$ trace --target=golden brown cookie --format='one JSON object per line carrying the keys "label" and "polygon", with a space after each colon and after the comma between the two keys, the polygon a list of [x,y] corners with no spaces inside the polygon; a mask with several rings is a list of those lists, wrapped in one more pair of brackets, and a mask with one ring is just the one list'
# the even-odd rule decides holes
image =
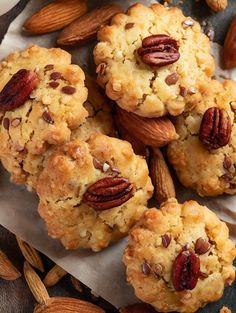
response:
{"label": "golden brown cookie", "polygon": [[[235,170],[236,160],[236,127],[235,120],[236,98],[236,82],[232,81],[226,81],[222,83],[213,80],[210,84],[201,86],[201,91],[203,99],[199,105],[193,111],[177,116],[175,124],[179,138],[168,145],[168,157],[170,162],[173,166],[179,179],[184,186],[194,189],[202,196],[215,196],[225,193],[232,194],[236,194],[236,174]],[[226,126],[227,118],[230,125]],[[216,113],[220,113],[220,117],[217,117]],[[206,120],[205,127],[203,121]],[[226,133],[228,133],[228,138],[226,138]]]}
{"label": "golden brown cookie", "polygon": [[37,189],[40,201],[39,212],[47,224],[49,233],[52,237],[60,239],[67,249],[75,249],[81,247],[98,251],[108,246],[110,242],[125,236],[130,228],[146,209],[147,200],[152,196],[153,188],[148,173],[148,168],[145,159],[135,155],[129,143],[121,140],[100,134],[92,135],[87,143],[78,139],[59,147],[44,161],[44,168],[39,178]]}
{"label": "golden brown cookie", "polygon": [[8,56],[0,65],[0,113],[1,117],[0,136],[1,145],[0,152],[0,157],[3,164],[10,173],[12,181],[16,183],[27,183],[30,190],[34,184],[33,180],[38,171],[43,158],[49,147],[52,145],[62,144],[70,139],[71,135],[71,130],[76,128],[85,122],[88,113],[83,104],[87,97],[87,90],[84,85],[85,75],[79,66],[71,64],[71,55],[65,51],[58,49],[49,49],[33,46],[23,51],[14,53]]}
{"label": "golden brown cookie", "polygon": [[235,246],[229,238],[229,232],[225,223],[221,222],[217,216],[206,207],[200,205],[194,201],[189,201],[179,205],[176,200],[172,199],[162,205],[160,210],[153,208],[146,211],[138,223],[130,232],[128,245],[124,253],[124,262],[127,268],[127,280],[134,288],[137,297],[143,301],[150,304],[159,312],[182,312],[191,313],[210,302],[218,300],[223,294],[224,286],[233,282],[235,278],[235,269],[232,264],[236,254]]}
{"label": "golden brown cookie", "polygon": [[118,105],[127,111],[146,117],[157,117],[168,114],[177,115],[198,103],[200,96],[198,88],[200,82],[207,80],[211,77],[214,71],[214,61],[210,53],[210,41],[202,32],[199,23],[189,17],[185,17],[179,8],[168,8],[159,4],[154,4],[149,7],[137,3],[131,7],[126,14],[118,14],[112,19],[111,26],[104,26],[98,34],[99,42],[94,51],[94,56],[97,67],[98,81],[105,89],[108,96],[116,101]]}

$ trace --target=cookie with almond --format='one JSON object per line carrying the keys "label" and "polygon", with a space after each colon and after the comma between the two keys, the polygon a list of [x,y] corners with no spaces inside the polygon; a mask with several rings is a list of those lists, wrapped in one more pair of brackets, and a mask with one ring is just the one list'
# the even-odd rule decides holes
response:
{"label": "cookie with almond", "polygon": [[225,285],[231,285],[235,278],[235,269],[232,263],[236,256],[235,244],[229,238],[229,231],[225,223],[221,221],[212,211],[194,201],[188,201],[180,205],[175,199],[171,199],[161,205],[160,209],[153,208],[146,211],[129,235],[129,241],[124,253],[123,259],[126,266],[127,280],[134,288],[137,298],[153,306],[159,312],[172,312],[193,313],[210,302],[217,301],[223,294]]}
{"label": "cookie with almond", "polygon": [[60,240],[67,249],[90,248],[94,251],[102,250],[112,242],[124,237],[146,209],[147,201],[152,195],[153,187],[150,179],[146,162],[143,157],[135,155],[129,143],[115,138],[100,134],[96,134],[91,136],[87,142],[76,139],[56,149],[45,161],[43,165],[43,170],[39,177],[37,191],[40,200],[39,207],[39,213],[47,224],[49,235]]}
{"label": "cookie with almond", "polygon": [[204,85],[201,88],[202,100],[196,108],[177,117],[175,121],[175,125],[179,138],[168,145],[168,157],[170,162],[173,166],[180,181],[185,187],[195,189],[200,196],[217,196],[225,193],[232,194],[236,194],[236,174],[235,170],[236,162],[236,144],[235,140],[236,136],[235,111],[236,105],[236,82],[228,80],[222,83],[212,80],[210,84]]}
{"label": "cookie with almond", "polygon": [[98,43],[94,51],[94,58],[97,66],[98,82],[105,90],[107,95],[116,102],[123,109],[141,116],[149,118],[163,116],[168,114],[176,116],[197,104],[201,97],[199,90],[199,84],[210,79],[214,71],[214,61],[210,51],[210,40],[204,35],[198,22],[189,17],[185,17],[180,9],[171,7],[166,7],[160,4],[154,4],[149,7],[139,4],[135,4],[128,9],[127,14],[119,13],[112,18],[111,25],[101,28],[98,34]]}

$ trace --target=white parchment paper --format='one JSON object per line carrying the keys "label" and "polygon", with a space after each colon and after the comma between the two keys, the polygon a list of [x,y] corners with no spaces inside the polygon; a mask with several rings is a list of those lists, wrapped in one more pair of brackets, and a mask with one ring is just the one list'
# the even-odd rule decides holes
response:
{"label": "white parchment paper", "polygon": [[[66,251],[59,242],[48,237],[46,228],[44,223],[40,218],[37,212],[37,208],[38,200],[35,194],[27,192],[24,187],[20,187],[10,183],[8,174],[0,167],[0,223],[12,232],[21,237],[50,258],[93,290],[97,294],[103,297],[117,307],[123,306],[137,301],[131,287],[127,285],[125,277],[125,269],[122,263],[122,254],[126,241],[125,239],[103,251],[96,254],[89,251]],[[41,36],[26,36],[21,33],[21,27],[26,18],[50,1],[46,0],[37,1],[32,0],[18,17],[14,21],[11,25],[0,47],[0,60],[8,54],[18,49],[22,49],[34,44],[49,47],[55,46],[55,39],[58,34],[53,34]],[[203,199],[197,196],[191,191],[178,187],[178,198],[181,202],[188,199],[195,199],[213,209],[222,219],[226,221],[230,229],[232,238],[236,241],[236,196],[224,196],[212,199]],[[92,53],[93,44],[89,44],[85,47],[71,49],[73,60],[92,73],[93,68]],[[217,74],[236,79],[236,73],[233,71],[222,71],[219,66],[217,69]],[[221,47],[215,43],[213,51],[218,65]],[[117,2],[125,8],[137,1],[118,0],[113,2]],[[109,1],[102,1],[90,0],[90,6],[101,5]],[[146,0],[141,2],[148,4],[155,1]]]}

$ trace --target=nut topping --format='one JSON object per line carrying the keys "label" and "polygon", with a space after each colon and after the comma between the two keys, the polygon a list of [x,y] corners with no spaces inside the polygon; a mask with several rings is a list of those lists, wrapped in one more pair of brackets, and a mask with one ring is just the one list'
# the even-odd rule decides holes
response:
{"label": "nut topping", "polygon": [[158,35],[152,35],[147,37],[143,39],[142,43],[142,47],[138,49],[137,53],[143,62],[148,65],[156,67],[160,67],[175,63],[179,59],[180,55],[179,52],[179,48],[176,40],[164,34],[160,34]]}
{"label": "nut topping", "polygon": [[201,142],[205,145],[207,149],[217,149],[226,145],[229,143],[231,134],[231,123],[230,118],[228,114],[224,109],[220,109],[216,107],[212,107],[207,110],[204,114],[202,120],[199,133],[199,138]]}
{"label": "nut topping", "polygon": [[52,117],[49,113],[48,111],[44,111],[42,115],[43,118],[46,122],[50,124],[54,124],[54,121]]}
{"label": "nut topping", "polygon": [[21,118],[14,118],[11,122],[11,126],[14,127],[15,127],[19,126],[21,122]]}
{"label": "nut topping", "polygon": [[200,271],[200,260],[198,256],[191,250],[189,250],[183,249],[178,255],[175,260],[173,266],[173,270],[172,275],[173,285],[176,291],[190,290],[194,289],[197,283],[199,277]]}
{"label": "nut topping", "polygon": [[224,159],[223,164],[224,169],[229,170],[232,165],[232,161],[230,157],[225,155]]}
{"label": "nut topping", "polygon": [[151,272],[151,267],[149,263],[145,260],[142,265],[142,271],[145,276],[148,276]]}
{"label": "nut topping", "polygon": [[171,241],[171,236],[170,236],[167,234],[166,234],[162,236],[162,243],[163,247],[167,248],[169,245]]}
{"label": "nut topping", "polygon": [[10,121],[9,118],[4,118],[3,121],[3,127],[7,130],[8,130],[10,125]]}
{"label": "nut topping", "polygon": [[63,88],[61,89],[64,94],[72,95],[73,94],[76,92],[76,88],[75,88],[71,86],[63,86],[65,87],[61,87]]}
{"label": "nut topping", "polygon": [[10,111],[15,109],[23,105],[29,97],[31,93],[37,86],[39,80],[37,75],[34,71],[23,69],[21,69],[11,77],[11,78],[5,86],[0,93],[0,110],[5,111]]}
{"label": "nut topping", "polygon": [[169,75],[168,75],[165,80],[166,84],[169,85],[175,85],[179,78],[178,74],[177,73],[173,73]]}
{"label": "nut topping", "polygon": [[133,28],[134,24],[135,23],[127,23],[125,26],[125,30],[129,30],[129,29]]}
{"label": "nut topping", "polygon": [[59,72],[52,72],[50,75],[50,79],[55,81],[59,79],[62,79],[63,78],[61,73]]}
{"label": "nut topping", "polygon": [[201,237],[199,238],[198,238],[195,244],[195,252],[200,255],[204,254],[209,250],[211,246],[209,242],[205,239]]}
{"label": "nut topping", "polygon": [[90,206],[94,209],[98,211],[106,210],[115,207],[119,206],[127,201],[132,197],[134,193],[134,189],[132,184],[126,179],[122,177],[115,177],[109,176],[101,179],[89,187],[83,197],[83,200]]}

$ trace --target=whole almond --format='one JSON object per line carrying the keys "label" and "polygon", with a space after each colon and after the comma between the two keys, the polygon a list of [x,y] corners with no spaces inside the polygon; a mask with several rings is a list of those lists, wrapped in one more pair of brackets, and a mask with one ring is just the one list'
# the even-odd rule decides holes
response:
{"label": "whole almond", "polygon": [[224,44],[224,50],[223,54],[224,62],[226,68],[229,69],[236,67],[236,17],[235,17],[232,22],[228,30],[226,38]]}
{"label": "whole almond", "polygon": [[34,310],[34,313],[54,313],[58,312],[63,313],[74,313],[72,312],[79,313],[105,313],[105,311],[99,307],[93,304],[86,301],[78,300],[80,299],[61,297],[54,297],[47,299],[47,300],[45,304],[37,305]]}
{"label": "whole almond", "polygon": [[26,21],[23,26],[23,30],[28,32],[32,34],[40,34],[52,32],[59,30],[67,26],[73,21],[87,12],[87,6],[85,0],[57,0],[44,7],[39,11],[29,18]]}
{"label": "whole almond", "polygon": [[57,40],[58,45],[77,45],[85,42],[91,39],[96,37],[97,32],[102,25],[108,24],[111,18],[116,14],[122,12],[121,8],[118,5],[110,4],[94,10],[79,18],[73,22],[67,27],[62,31]]}
{"label": "whole almond", "polygon": [[0,250],[0,278],[1,278],[5,280],[14,280],[18,279],[21,275],[21,274],[15,267],[8,258],[4,252]]}
{"label": "whole almond", "polygon": [[170,198],[175,198],[176,196],[174,184],[170,173],[168,167],[162,154],[160,150],[158,149],[153,149],[152,151],[150,165],[150,173],[154,187],[154,197],[160,205],[163,201],[164,202]]}
{"label": "whole almond", "polygon": [[73,276],[71,274],[70,279],[72,284],[75,290],[76,290],[80,293],[84,292],[83,291],[83,287],[80,281]]}
{"label": "whole almond", "polygon": [[160,147],[165,145],[178,138],[175,128],[173,124],[167,117],[153,118],[144,118],[132,113],[130,113],[120,108],[117,108],[117,115],[118,121],[122,128],[129,133],[135,138],[140,141],[144,144],[150,146],[156,147]]}
{"label": "whole almond", "polygon": [[39,252],[18,237],[16,237],[18,245],[23,255],[28,262],[35,268],[41,271],[42,272],[44,272],[44,266],[40,255]]}
{"label": "whole almond", "polygon": [[227,6],[228,5],[228,1],[226,0],[206,0],[207,5],[214,11],[217,12],[224,10]]}
{"label": "whole almond", "polygon": [[44,285],[47,287],[51,287],[57,284],[67,273],[67,272],[58,265],[55,265],[47,274],[43,281]]}
{"label": "whole almond", "polygon": [[42,304],[46,303],[49,298],[49,295],[45,286],[40,278],[27,261],[24,264],[24,275],[27,283],[33,295],[38,303]]}

